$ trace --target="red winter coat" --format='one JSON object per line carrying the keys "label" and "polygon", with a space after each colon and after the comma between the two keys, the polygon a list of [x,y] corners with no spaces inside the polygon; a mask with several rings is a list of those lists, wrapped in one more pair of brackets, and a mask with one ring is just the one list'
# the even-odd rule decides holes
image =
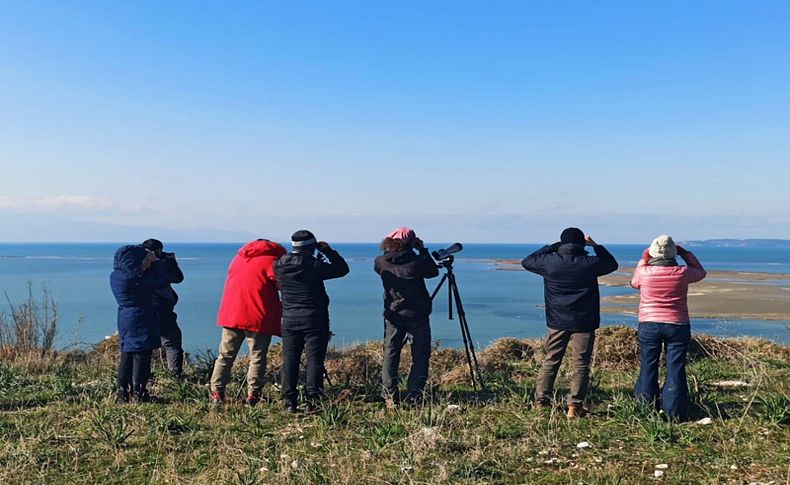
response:
{"label": "red winter coat", "polygon": [[287,252],[280,244],[264,240],[257,240],[248,243],[241,248],[230,264],[217,320],[220,327],[251,331],[271,335],[281,336],[281,317],[282,311],[272,264]]}

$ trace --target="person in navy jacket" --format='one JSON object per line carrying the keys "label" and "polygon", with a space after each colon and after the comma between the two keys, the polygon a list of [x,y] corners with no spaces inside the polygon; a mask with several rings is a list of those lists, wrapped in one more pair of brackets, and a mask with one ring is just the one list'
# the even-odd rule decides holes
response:
{"label": "person in navy jacket", "polygon": [[118,370],[116,401],[127,402],[131,399],[141,402],[148,402],[150,398],[147,388],[147,383],[150,377],[152,351],[160,345],[160,335],[156,312],[153,304],[155,291],[166,287],[170,282],[167,275],[155,265],[156,255],[141,245],[126,245],[117,250],[114,257],[114,269],[110,276],[110,285],[118,305],[117,322],[121,354]]}

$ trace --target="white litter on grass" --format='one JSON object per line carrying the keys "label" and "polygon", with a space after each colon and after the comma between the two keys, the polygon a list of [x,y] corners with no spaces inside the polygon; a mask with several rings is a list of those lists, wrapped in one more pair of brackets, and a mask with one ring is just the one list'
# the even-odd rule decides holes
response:
{"label": "white litter on grass", "polygon": [[752,385],[747,382],[739,380],[721,380],[719,381],[715,381],[710,384],[721,387],[749,387]]}
{"label": "white litter on grass", "polygon": [[414,468],[411,466],[401,466],[400,468],[401,472],[406,473],[413,471]]}
{"label": "white litter on grass", "polygon": [[579,443],[575,446],[579,449],[591,448],[591,444],[588,442],[584,441]]}
{"label": "white litter on grass", "polygon": [[733,465],[730,466],[730,469],[733,470],[737,470],[738,468],[738,466],[733,464]]}
{"label": "white litter on grass", "polygon": [[700,425],[708,425],[713,424],[713,422],[712,418],[708,417],[698,420],[696,423]]}
{"label": "white litter on grass", "polygon": [[654,470],[654,477],[656,478],[660,478],[664,476],[665,472],[661,470]]}
{"label": "white litter on grass", "polygon": [[454,404],[449,404],[445,409],[446,412],[456,414],[454,413],[459,413],[462,411],[462,407],[460,405]]}
{"label": "white litter on grass", "polygon": [[295,470],[299,469],[300,465],[300,462],[296,459],[291,462],[290,467],[294,470]]}
{"label": "white litter on grass", "polygon": [[659,464],[655,465],[655,468],[661,470],[666,470],[670,467],[669,466],[668,464],[661,463],[663,464]]}
{"label": "white litter on grass", "polygon": [[421,430],[422,435],[427,439],[438,439],[439,435],[439,427],[423,427]]}

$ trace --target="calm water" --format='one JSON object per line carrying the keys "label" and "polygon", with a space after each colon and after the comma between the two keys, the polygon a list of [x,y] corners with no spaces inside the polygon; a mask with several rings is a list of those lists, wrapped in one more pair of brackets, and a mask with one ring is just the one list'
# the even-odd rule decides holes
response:
{"label": "calm water", "polygon": [[[25,298],[27,281],[31,282],[36,293],[45,285],[52,291],[59,307],[60,323],[58,346],[63,347],[75,342],[94,343],[115,332],[116,307],[108,282],[114,252],[119,244],[0,244],[0,287],[14,303]],[[495,259],[521,259],[539,246],[523,244],[480,244],[466,246],[455,265],[460,290],[466,309],[472,335],[480,347],[502,336],[535,337],[543,335],[546,329],[542,306],[543,300],[541,278],[524,271],[499,271],[494,263]],[[239,244],[171,244],[165,249],[176,252],[186,280],[176,287],[181,299],[176,309],[184,335],[185,348],[193,352],[216,347],[220,333],[215,320],[228,265],[238,248]],[[334,333],[333,344],[341,346],[382,337],[382,290],[379,278],[372,270],[373,258],[379,253],[375,244],[336,244],[336,248],[350,261],[351,273],[345,278],[326,283],[332,302],[330,309]],[[698,248],[694,251],[707,268],[750,271],[790,272],[790,252],[779,249]],[[748,335],[765,337],[784,342],[790,341],[784,322],[737,320],[694,319],[693,327],[696,331],[719,335]],[[457,320],[448,321],[446,294],[443,290],[437,298],[432,323],[433,336],[444,346],[462,346]],[[634,265],[644,248],[640,245],[610,245],[610,249],[622,265]],[[603,315],[603,325],[623,324],[635,325],[635,318],[618,315]],[[628,293],[630,289],[601,287],[602,294]],[[430,289],[438,282],[438,278],[429,283]]]}

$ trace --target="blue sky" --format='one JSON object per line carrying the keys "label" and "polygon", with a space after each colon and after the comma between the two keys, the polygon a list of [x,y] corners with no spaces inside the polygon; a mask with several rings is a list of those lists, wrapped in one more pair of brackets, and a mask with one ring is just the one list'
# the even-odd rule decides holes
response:
{"label": "blue sky", "polygon": [[618,2],[7,2],[0,9],[0,241],[136,240],[152,232],[183,240],[237,240],[258,235],[281,238],[304,226],[328,240],[374,241],[393,226],[412,225],[430,241],[537,242],[554,239],[564,225],[577,225],[604,240],[639,243],[665,231],[680,239],[724,237],[790,237],[790,23],[790,2]]}

